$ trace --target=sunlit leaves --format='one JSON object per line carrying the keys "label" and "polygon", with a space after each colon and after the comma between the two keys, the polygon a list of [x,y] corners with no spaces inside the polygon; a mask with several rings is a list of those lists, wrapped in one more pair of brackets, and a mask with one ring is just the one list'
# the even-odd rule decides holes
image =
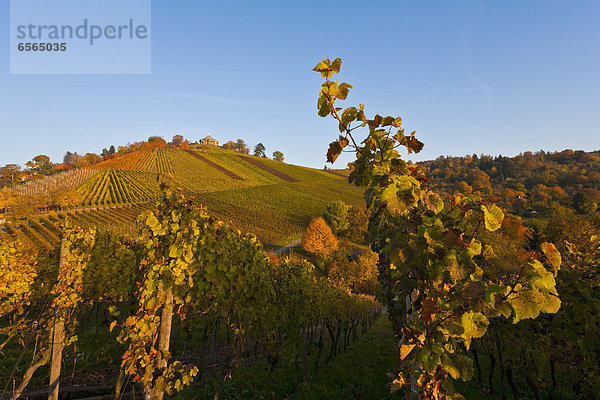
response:
{"label": "sunlit leaves", "polygon": [[318,111],[319,116],[324,117],[328,116],[331,111],[331,110],[328,98],[324,95],[321,95],[323,96],[319,97],[317,105]]}
{"label": "sunlit leaves", "polygon": [[472,257],[481,254],[482,249],[482,245],[480,241],[476,239],[473,239],[469,245],[468,247],[468,251],[471,256]]}
{"label": "sunlit leaves", "polygon": [[[182,311],[191,290],[195,289],[193,275],[198,269],[196,258],[196,245],[202,236],[199,227],[206,227],[206,214],[193,200],[180,193],[163,186],[163,191],[155,208],[147,211],[141,215],[140,220],[144,223],[139,239],[144,244],[145,250],[144,257],[141,263],[145,267],[144,280],[139,290],[139,308],[137,314],[128,317],[118,338],[122,342],[129,342],[129,347],[123,359],[123,365],[135,381],[143,383],[145,387],[159,391],[181,390],[185,382],[189,383],[197,370],[195,366],[185,366],[177,362],[171,363],[161,376],[154,380],[153,375],[160,364],[167,364],[169,358],[155,347],[155,340],[161,321],[160,310],[174,302],[178,311]],[[181,372],[177,377],[172,374],[174,368]]]}
{"label": "sunlit leaves", "polygon": [[510,305],[514,311],[513,324],[523,319],[536,318],[541,312],[552,313],[557,312],[560,308],[561,303],[556,290],[554,275],[550,272],[537,260],[533,260],[528,266],[526,273],[528,274],[528,285],[517,284],[513,289],[514,293],[510,299]]}
{"label": "sunlit leaves", "polygon": [[61,253],[62,259],[62,267],[59,272],[56,284],[50,292],[56,296],[53,300],[51,306],[61,318],[65,319],[69,313],[77,307],[82,297],[84,272],[91,257],[91,250],[95,242],[96,232],[96,228],[65,227],[65,238],[63,242],[65,252]]}
{"label": "sunlit leaves", "polygon": [[389,184],[381,191],[379,199],[386,207],[392,216],[398,216],[406,214],[410,209],[416,206],[421,197],[421,193],[418,182],[415,178],[405,175],[399,175],[394,177],[391,183]]}
{"label": "sunlit leaves", "polygon": [[[464,381],[467,381],[471,379],[473,375],[473,361],[468,357],[464,355],[456,353],[445,353],[441,360],[444,368],[454,379],[460,379]],[[457,397],[456,395],[451,398],[458,399],[463,397],[459,395]]]}
{"label": "sunlit leaves", "polygon": [[341,123],[344,127],[344,128],[348,126],[349,123],[355,121],[357,117],[358,113],[358,109],[355,107],[349,107],[342,112],[341,121],[342,119]]}
{"label": "sunlit leaves", "polygon": [[312,70],[321,73],[321,77],[326,78],[331,78],[334,72],[339,74],[341,66],[341,62],[342,62],[340,58],[336,58],[333,63],[327,58],[316,65]]}
{"label": "sunlit leaves", "polygon": [[463,314],[461,320],[461,325],[464,330],[464,332],[461,337],[464,339],[466,348],[469,349],[470,343],[473,338],[478,338],[483,336],[487,330],[489,323],[488,319],[482,313],[470,311]]}
{"label": "sunlit leaves", "polygon": [[428,192],[425,196],[425,201],[428,209],[434,213],[435,214],[437,214],[443,210],[444,206],[444,204],[442,200],[436,193],[432,192]]}
{"label": "sunlit leaves", "polygon": [[415,132],[412,132],[410,136],[406,138],[406,146],[408,150],[409,154],[412,153],[418,153],[423,149],[424,145],[424,143],[415,138],[414,135]]}
{"label": "sunlit leaves", "polygon": [[500,208],[497,205],[493,204],[488,207],[484,205],[481,205],[481,209],[484,214],[484,220],[486,229],[490,231],[494,231],[498,230],[501,226],[504,218],[504,214]]}
{"label": "sunlit leaves", "polygon": [[335,97],[341,100],[345,100],[349,94],[349,90],[352,89],[352,86],[346,83],[341,83],[337,88],[337,93],[335,93]]}
{"label": "sunlit leaves", "polygon": [[31,286],[37,276],[36,259],[36,254],[26,247],[20,241],[14,240],[7,240],[0,235],[0,317],[19,309],[28,304],[31,296]]}

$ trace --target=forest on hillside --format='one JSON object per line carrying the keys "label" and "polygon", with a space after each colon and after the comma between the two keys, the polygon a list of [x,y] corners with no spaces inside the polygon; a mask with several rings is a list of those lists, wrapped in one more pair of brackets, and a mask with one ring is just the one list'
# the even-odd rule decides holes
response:
{"label": "forest on hillside", "polygon": [[539,214],[548,217],[565,212],[565,208],[581,213],[594,213],[600,203],[600,152],[590,152],[566,150],[559,152],[548,153],[541,151],[535,153],[525,152],[514,157],[476,155],[461,157],[447,157],[441,156],[434,160],[418,163],[431,181],[431,186],[442,193],[451,194],[458,193],[467,194],[478,192],[485,196],[494,196],[511,213],[525,217]]}

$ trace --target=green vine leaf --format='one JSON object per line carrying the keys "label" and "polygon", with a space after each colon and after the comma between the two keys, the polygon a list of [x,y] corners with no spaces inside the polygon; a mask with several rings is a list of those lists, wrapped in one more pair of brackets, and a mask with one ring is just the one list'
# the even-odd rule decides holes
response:
{"label": "green vine leaf", "polygon": [[479,338],[483,336],[487,330],[489,323],[488,319],[483,313],[470,311],[463,314],[461,320],[461,324],[464,330],[464,332],[461,336],[464,340],[465,345],[467,349],[469,349],[472,338]]}
{"label": "green vine leaf", "polygon": [[484,220],[486,229],[490,231],[494,231],[498,230],[501,226],[504,218],[504,214],[500,208],[494,204],[489,207],[489,208],[484,205],[481,205],[481,209],[484,214]]}

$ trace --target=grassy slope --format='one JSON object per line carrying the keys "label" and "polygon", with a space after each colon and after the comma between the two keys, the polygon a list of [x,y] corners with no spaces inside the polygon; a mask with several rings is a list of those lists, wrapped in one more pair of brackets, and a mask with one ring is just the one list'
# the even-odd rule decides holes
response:
{"label": "grassy slope", "polygon": [[225,219],[230,220],[241,229],[256,233],[263,242],[272,245],[282,245],[297,238],[312,216],[322,214],[326,205],[333,200],[344,200],[347,204],[358,205],[363,204],[362,191],[354,186],[347,183],[344,178],[313,169],[286,164],[262,158],[255,158],[266,165],[300,181],[298,182],[286,182],[254,166],[231,153],[203,153],[204,156],[237,173],[245,178],[263,181],[262,185],[248,188],[219,191],[200,194],[200,198],[210,211]]}

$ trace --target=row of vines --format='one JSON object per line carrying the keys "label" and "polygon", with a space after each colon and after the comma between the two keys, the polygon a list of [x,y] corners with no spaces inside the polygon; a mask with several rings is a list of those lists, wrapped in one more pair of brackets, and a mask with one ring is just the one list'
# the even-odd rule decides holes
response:
{"label": "row of vines", "polygon": [[[37,255],[14,238],[0,237],[0,273],[5,279],[0,287],[0,349],[13,349],[5,354],[20,354],[13,369],[0,372],[9,374],[7,382],[17,382],[12,388],[4,387],[15,400],[23,391],[38,369],[49,362],[53,341],[66,349],[88,336],[82,326],[90,309],[101,306],[111,315],[112,324],[103,328],[110,339],[106,344],[122,354],[119,374],[115,383],[117,394],[133,384],[141,387],[147,399],[159,399],[182,389],[205,369],[206,364],[217,365],[218,386],[217,397],[232,370],[251,357],[267,359],[273,369],[286,358],[296,357],[302,375],[307,375],[306,355],[312,342],[318,343],[319,353],[313,370],[345,348],[348,342],[373,324],[381,306],[370,297],[352,294],[317,276],[312,265],[306,261],[278,260],[269,257],[254,235],[245,234],[209,216],[197,202],[180,193],[165,189],[155,207],[143,212],[140,218],[142,228],[137,239],[124,239],[111,233],[65,225],[46,229],[62,241],[62,249]],[[190,354],[195,347],[207,360],[183,356],[185,349]],[[170,343],[184,340],[183,349],[170,347]],[[324,349],[324,337],[330,337],[330,348]],[[51,391],[58,387],[56,378],[51,384]],[[27,360],[25,367],[19,366],[19,360]],[[223,339],[218,351],[217,337]],[[53,362],[50,375],[57,367]]]}
{"label": "row of vines", "polygon": [[7,223],[0,227],[0,233],[17,239],[29,247],[52,250],[57,246],[60,240],[60,231],[58,226],[67,221],[74,225],[91,228],[96,227],[101,230],[106,230],[122,236],[136,236],[136,218],[146,208],[148,204],[133,204],[135,205],[78,210],[44,215],[25,219],[13,224]]}
{"label": "row of vines", "polygon": [[98,173],[98,169],[93,167],[88,168],[75,169],[59,173],[51,176],[45,177],[19,185],[14,187],[15,192],[23,195],[34,196],[50,196],[51,193],[61,189],[70,189],[79,185]]}
{"label": "row of vines", "polygon": [[156,175],[142,172],[114,170],[107,169],[99,173],[77,188],[81,200],[81,204],[86,206],[108,204],[136,203],[150,200],[155,198],[158,187],[156,180]]}
{"label": "row of vines", "polygon": [[129,153],[123,156],[108,160],[96,165],[96,167],[107,169],[114,169],[155,173],[164,174],[168,174],[172,172],[170,162],[166,153],[169,150],[161,148],[153,148]]}

